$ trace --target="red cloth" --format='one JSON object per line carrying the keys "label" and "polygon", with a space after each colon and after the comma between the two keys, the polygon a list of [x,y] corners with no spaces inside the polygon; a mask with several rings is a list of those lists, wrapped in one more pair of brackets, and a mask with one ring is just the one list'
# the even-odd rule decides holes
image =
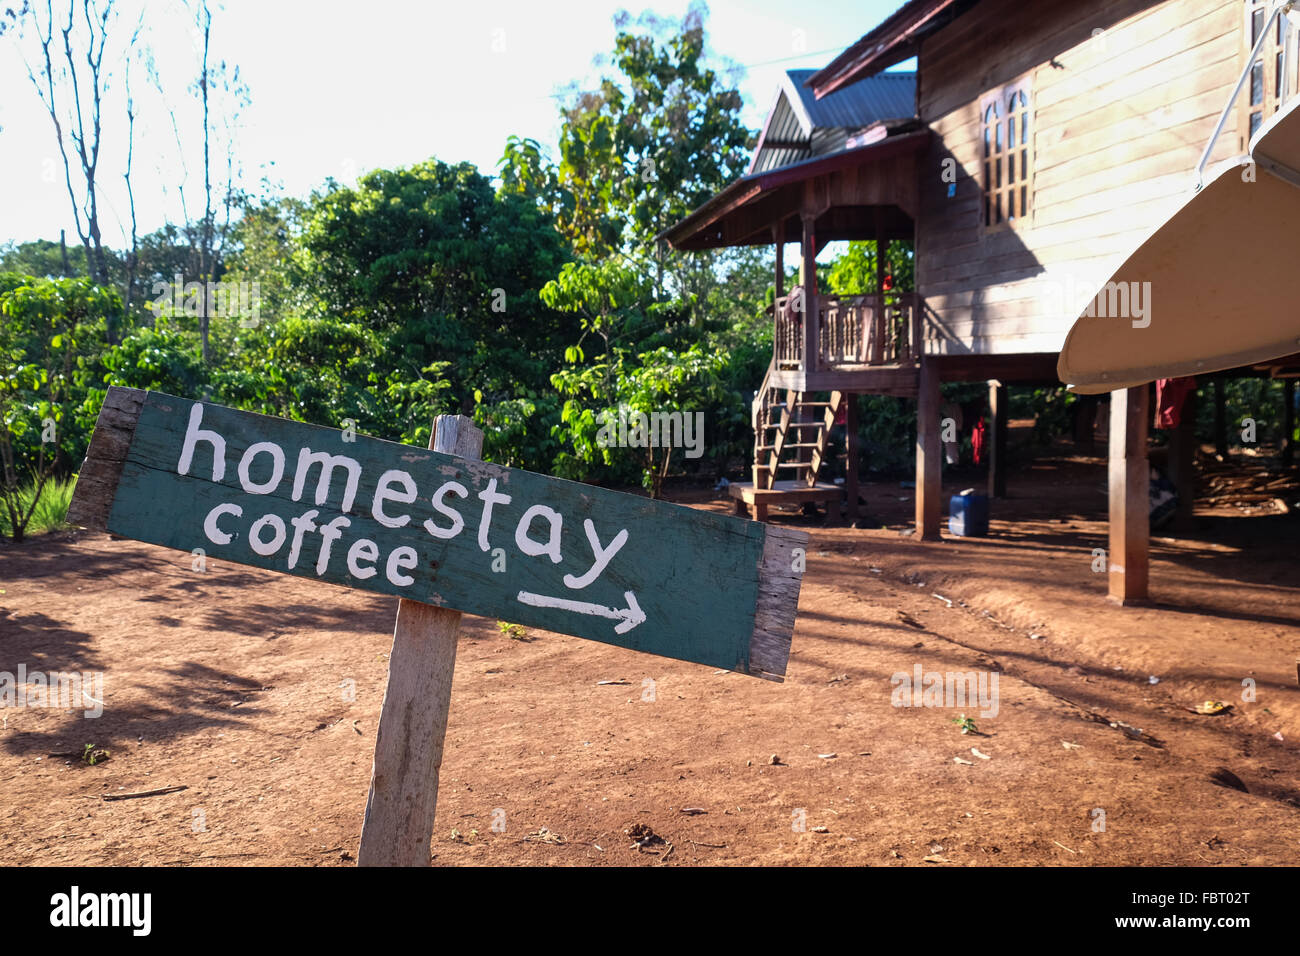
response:
{"label": "red cloth", "polygon": [[1194,377],[1157,380],[1156,385],[1157,394],[1155,427],[1163,429],[1173,428],[1180,425],[1188,396],[1196,389],[1196,381]]}
{"label": "red cloth", "polygon": [[977,420],[972,433],[972,444],[974,464],[979,465],[982,463],[984,445],[985,441],[985,421],[982,416]]}

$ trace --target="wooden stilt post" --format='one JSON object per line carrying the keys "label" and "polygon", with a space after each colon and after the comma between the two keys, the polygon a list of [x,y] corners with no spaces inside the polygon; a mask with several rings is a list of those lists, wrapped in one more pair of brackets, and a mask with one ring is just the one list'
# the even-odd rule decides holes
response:
{"label": "wooden stilt post", "polygon": [[1285,380],[1283,396],[1284,405],[1283,416],[1283,434],[1281,444],[1281,462],[1284,467],[1290,467],[1294,459],[1294,443],[1293,439],[1295,427],[1295,380],[1289,378]]}
{"label": "wooden stilt post", "polygon": [[918,390],[915,492],[915,534],[919,540],[940,540],[941,457],[940,452],[940,394],[938,370],[933,361],[922,357],[920,364]]}
{"label": "wooden stilt post", "polygon": [[847,514],[846,519],[851,526],[859,518],[859,467],[860,447],[858,431],[857,395],[849,392],[844,399],[847,403],[846,410],[846,460],[845,489],[847,504]]}
{"label": "wooden stilt post", "polygon": [[1193,527],[1193,516],[1196,491],[1195,474],[1195,454],[1196,444],[1195,429],[1197,405],[1197,393],[1193,391],[1186,396],[1179,425],[1171,432],[1169,454],[1169,479],[1174,484],[1178,498],[1177,508],[1171,524],[1171,530],[1186,531]]}
{"label": "wooden stilt post", "polygon": [[[461,612],[400,598],[389,665],[389,677],[376,734],[374,764],[358,854],[358,866],[428,866],[456,653]],[[437,416],[430,449],[470,459],[480,458],[483,433],[465,416]]]}
{"label": "wooden stilt post", "polygon": [[1006,498],[1007,404],[1007,387],[996,380],[989,380],[988,385],[988,402],[990,411],[985,443],[988,457],[988,498]]}
{"label": "wooden stilt post", "polygon": [[1111,414],[1109,436],[1109,528],[1108,591],[1110,600],[1125,606],[1146,603],[1148,596],[1149,562],[1149,468],[1147,452],[1149,410],[1148,385],[1111,392]]}
{"label": "wooden stilt post", "polygon": [[1224,380],[1218,377],[1214,382],[1214,429],[1216,452],[1221,458],[1226,458],[1228,453],[1226,434],[1226,417]]}
{"label": "wooden stilt post", "polygon": [[876,252],[875,260],[875,281],[876,291],[882,298],[882,307],[884,292],[884,277],[886,273],[886,260],[888,252],[888,240],[883,238],[882,209],[878,205],[874,210],[874,228]]}

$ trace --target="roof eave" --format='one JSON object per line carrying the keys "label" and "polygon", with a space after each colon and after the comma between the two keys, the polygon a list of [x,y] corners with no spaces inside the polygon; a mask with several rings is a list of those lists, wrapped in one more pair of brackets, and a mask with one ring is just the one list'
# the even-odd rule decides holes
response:
{"label": "roof eave", "polygon": [[811,76],[805,83],[813,89],[816,98],[820,99],[842,88],[918,54],[920,37],[941,25],[936,19],[948,14],[955,17],[954,8],[964,5],[973,5],[974,0],[911,0],[838,56],[824,68]]}
{"label": "roof eave", "polygon": [[919,149],[930,136],[929,128],[923,128],[901,133],[852,149],[815,157],[769,171],[744,176],[724,188],[682,220],[657,235],[655,241],[666,241],[675,248],[680,248],[679,244],[723,217],[733,210],[762,194],[807,177],[828,172],[868,159],[882,158],[902,150]]}

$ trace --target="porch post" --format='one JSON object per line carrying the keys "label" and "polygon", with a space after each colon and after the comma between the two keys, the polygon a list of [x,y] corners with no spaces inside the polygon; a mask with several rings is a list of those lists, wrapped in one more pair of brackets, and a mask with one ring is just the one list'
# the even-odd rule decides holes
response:
{"label": "porch post", "polygon": [[915,489],[915,535],[920,540],[940,540],[941,457],[940,452],[940,394],[938,370],[932,359],[921,357],[918,387]]}
{"label": "porch post", "polygon": [[876,251],[876,291],[882,298],[883,307],[885,264],[888,243],[882,237],[883,233],[881,209],[878,205],[874,210],[874,227]]}
{"label": "porch post", "polygon": [[1148,385],[1112,391],[1109,439],[1109,530],[1108,599],[1125,606],[1146,603],[1148,596],[1149,564],[1149,470],[1147,447],[1149,407]]}
{"label": "porch post", "polygon": [[855,524],[859,516],[859,461],[860,447],[858,431],[857,394],[847,393],[844,399],[847,403],[846,410],[846,457],[845,490],[847,498],[847,520],[850,525]]}
{"label": "porch post", "polygon": [[888,328],[885,319],[885,304],[883,284],[884,270],[884,257],[881,250],[884,246],[881,208],[877,205],[873,211],[875,246],[876,244],[875,295],[871,309],[870,329],[864,331],[868,341],[866,357],[869,364],[878,364],[884,361],[887,348]]}
{"label": "porch post", "polygon": [[772,232],[775,249],[775,266],[774,299],[780,299],[784,294],[784,234],[784,224],[772,225]]}
{"label": "porch post", "polygon": [[815,232],[815,216],[803,213],[802,218],[800,282],[804,291],[804,305],[805,311],[803,324],[804,344],[803,353],[805,374],[816,371],[819,365],[818,356],[818,327],[819,323],[818,296],[815,259],[817,251]]}
{"label": "porch post", "polygon": [[988,380],[988,402],[990,410],[988,425],[986,432],[986,448],[988,456],[988,498],[1006,498],[1007,406],[1007,387],[997,380]]}

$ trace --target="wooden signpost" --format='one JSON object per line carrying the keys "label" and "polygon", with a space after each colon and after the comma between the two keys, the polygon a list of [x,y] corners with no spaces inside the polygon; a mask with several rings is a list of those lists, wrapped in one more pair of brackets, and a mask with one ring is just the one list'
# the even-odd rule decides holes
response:
{"label": "wooden signpost", "polygon": [[70,522],[176,549],[401,598],[359,858],[360,865],[427,865],[460,611],[464,611],[777,681],[785,674],[800,586],[806,534],[477,461],[483,435],[463,416],[439,416],[429,450],[151,392],[113,387],[108,391],[69,511]]}

